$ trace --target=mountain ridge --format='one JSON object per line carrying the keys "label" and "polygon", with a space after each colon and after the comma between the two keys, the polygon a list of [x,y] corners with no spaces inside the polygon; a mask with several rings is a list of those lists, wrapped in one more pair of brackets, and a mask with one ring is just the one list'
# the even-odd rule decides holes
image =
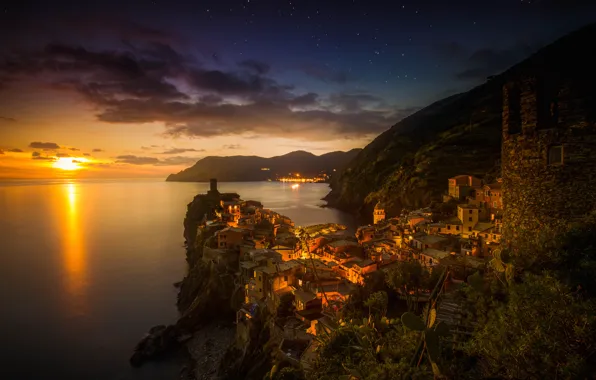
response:
{"label": "mountain ridge", "polygon": [[[199,160],[192,166],[177,173],[169,175],[165,181],[194,182],[207,182],[211,178],[216,178],[221,181],[232,182],[273,180],[278,175],[287,175],[291,173],[299,173],[305,177],[315,176],[323,172],[332,173],[334,169],[339,170],[359,152],[361,148],[357,148],[344,152],[339,150],[318,155],[302,150],[295,151],[282,155],[267,158],[253,155],[249,156],[238,155],[234,156],[208,156]],[[261,170],[266,168],[270,170]]]}
{"label": "mountain ridge", "polygon": [[396,215],[404,208],[420,207],[439,199],[446,186],[447,178],[464,173],[475,175],[489,182],[499,176],[499,167],[501,140],[502,86],[513,77],[526,74],[537,75],[543,72],[555,73],[573,70],[587,70],[594,60],[590,58],[596,50],[592,42],[596,37],[596,23],[592,23],[564,36],[537,51],[524,60],[499,74],[488,78],[486,82],[467,91],[440,100],[403,119],[381,134],[357,154],[355,158],[330,181],[331,191],[325,198],[329,206],[356,213],[364,217],[370,216],[374,204],[379,201],[385,204],[386,212]]}

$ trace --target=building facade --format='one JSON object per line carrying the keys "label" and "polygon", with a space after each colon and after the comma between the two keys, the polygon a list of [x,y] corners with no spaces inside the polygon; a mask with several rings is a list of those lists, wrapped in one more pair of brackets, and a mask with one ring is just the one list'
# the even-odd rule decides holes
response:
{"label": "building facade", "polygon": [[374,224],[376,224],[380,222],[385,220],[385,211],[383,207],[380,202],[375,205],[375,207],[373,213],[373,220]]}

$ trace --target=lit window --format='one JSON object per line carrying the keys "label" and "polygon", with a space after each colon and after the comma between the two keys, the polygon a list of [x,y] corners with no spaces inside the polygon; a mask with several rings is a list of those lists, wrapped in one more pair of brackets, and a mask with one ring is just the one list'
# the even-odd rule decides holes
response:
{"label": "lit window", "polygon": [[553,146],[549,148],[548,157],[548,164],[552,165],[563,164],[563,146]]}

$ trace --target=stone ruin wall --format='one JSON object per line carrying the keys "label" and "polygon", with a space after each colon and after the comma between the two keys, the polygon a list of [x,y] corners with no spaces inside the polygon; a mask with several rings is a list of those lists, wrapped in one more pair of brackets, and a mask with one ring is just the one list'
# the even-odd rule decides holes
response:
{"label": "stone ruin wall", "polygon": [[[594,81],[580,82],[567,79],[548,83],[536,77],[527,77],[506,84],[503,89],[503,115],[502,170],[504,194],[503,240],[506,247],[521,251],[529,249],[541,238],[548,238],[565,230],[570,223],[584,218],[596,208],[596,128],[594,120],[595,105],[594,100]],[[563,164],[548,164],[549,149],[553,146],[563,146]]]}

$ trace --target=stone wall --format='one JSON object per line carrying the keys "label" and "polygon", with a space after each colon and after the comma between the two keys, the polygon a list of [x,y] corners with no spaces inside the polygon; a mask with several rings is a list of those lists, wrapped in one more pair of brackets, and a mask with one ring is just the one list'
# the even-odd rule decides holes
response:
{"label": "stone wall", "polygon": [[[594,76],[561,78],[557,75],[529,76],[525,75],[520,79],[509,82],[503,87],[503,115],[502,171],[504,196],[503,242],[516,253],[532,255],[541,239],[549,239],[566,230],[571,222],[580,221],[596,208],[596,128],[593,118],[595,84]],[[553,147],[563,146],[563,164],[549,163],[549,150]]]}

